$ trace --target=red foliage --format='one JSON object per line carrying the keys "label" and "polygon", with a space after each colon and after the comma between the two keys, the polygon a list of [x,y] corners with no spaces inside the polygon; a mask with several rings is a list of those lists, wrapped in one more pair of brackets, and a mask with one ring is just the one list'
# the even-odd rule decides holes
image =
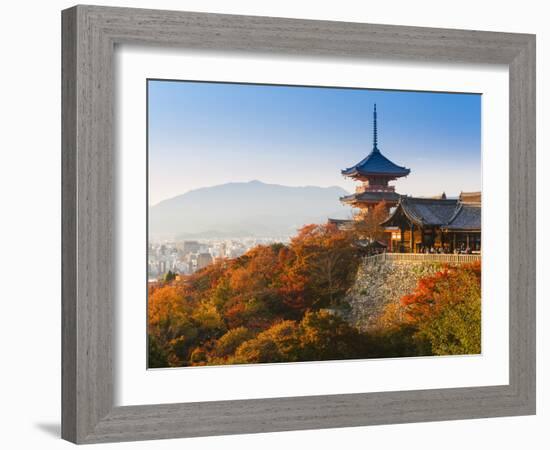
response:
{"label": "red foliage", "polygon": [[[406,319],[410,322],[415,322],[424,321],[439,314],[441,310],[450,304],[462,301],[472,289],[476,289],[480,285],[481,279],[481,262],[475,262],[473,263],[457,267],[446,266],[440,271],[431,276],[425,277],[419,280],[417,287],[413,293],[402,297],[401,304],[404,307]],[[477,283],[471,283],[474,279]]]}

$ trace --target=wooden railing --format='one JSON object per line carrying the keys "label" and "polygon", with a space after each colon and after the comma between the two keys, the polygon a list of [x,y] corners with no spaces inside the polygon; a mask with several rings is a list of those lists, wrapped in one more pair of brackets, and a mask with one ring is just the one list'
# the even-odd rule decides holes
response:
{"label": "wooden railing", "polygon": [[398,261],[403,262],[428,262],[451,263],[457,264],[474,262],[481,260],[481,254],[435,254],[413,253],[380,253],[380,254],[369,256],[365,258],[365,264],[373,264],[383,262],[394,262]]}

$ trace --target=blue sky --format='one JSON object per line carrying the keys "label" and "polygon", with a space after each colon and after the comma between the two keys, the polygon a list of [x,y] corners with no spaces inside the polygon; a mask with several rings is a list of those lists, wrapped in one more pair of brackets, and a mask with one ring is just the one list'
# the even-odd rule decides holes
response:
{"label": "blue sky", "polygon": [[372,110],[375,102],[378,110],[378,146],[384,155],[397,164],[411,168],[410,176],[394,182],[398,193],[421,196],[434,195],[444,191],[449,195],[481,189],[481,95],[468,94],[277,86],[148,80],[149,134],[149,203],[153,204],[197,188],[231,182],[257,180],[265,182],[294,186],[340,186],[351,192],[357,183],[342,177],[339,170],[352,166],[366,156],[372,149]]}

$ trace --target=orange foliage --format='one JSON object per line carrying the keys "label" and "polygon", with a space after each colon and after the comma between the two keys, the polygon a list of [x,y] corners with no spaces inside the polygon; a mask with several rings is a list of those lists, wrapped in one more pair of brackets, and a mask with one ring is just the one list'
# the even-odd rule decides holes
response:
{"label": "orange foliage", "polygon": [[[150,353],[154,353],[152,360],[158,365],[193,365],[219,362],[221,357],[227,359],[232,357],[222,348],[233,348],[217,341],[223,336],[229,343],[240,337],[264,336],[258,346],[267,345],[262,351],[268,351],[271,345],[265,340],[282,330],[278,324],[302,319],[307,311],[335,304],[352,283],[359,258],[350,234],[340,230],[333,225],[307,225],[301,229],[288,246],[282,244],[262,245],[255,247],[239,258],[215,262],[189,276],[182,276],[175,280],[152,284],[149,288],[148,313],[148,331],[150,338]],[[231,330],[247,330],[234,334]],[[291,358],[283,350],[284,358]],[[269,330],[269,334],[260,334]]]}
{"label": "orange foliage", "polygon": [[389,304],[378,321],[378,328],[370,334],[361,332],[325,308],[336,308],[354,281],[360,256],[356,247],[353,232],[343,231],[331,224],[304,226],[288,245],[278,244],[257,246],[239,258],[215,262],[193,274],[150,284],[148,300],[148,359],[150,367],[316,360],[435,354],[477,353],[480,340],[480,290],[481,268],[479,263],[456,267],[445,267],[439,272],[420,280],[414,292],[402,298],[400,302]]}
{"label": "orange foliage", "polygon": [[354,245],[354,237],[352,233],[338,229],[333,223],[324,225],[307,225],[300,229],[298,235],[292,239],[290,248],[295,255],[295,262],[292,270],[288,271],[288,279],[295,286],[300,287],[301,295],[298,299],[303,302],[300,306],[302,310],[313,307],[334,306],[335,302],[344,294],[354,280],[359,259],[358,253]]}
{"label": "orange foliage", "polygon": [[389,207],[386,202],[382,201],[372,208],[366,210],[362,210],[355,216],[356,220],[354,221],[355,231],[364,238],[379,240],[383,240],[385,237],[385,233],[384,228],[380,225],[388,216]]}
{"label": "orange foliage", "polygon": [[474,291],[480,290],[481,278],[481,262],[475,262],[473,263],[461,266],[459,268],[446,266],[440,271],[431,276],[424,277],[419,281],[416,289],[412,294],[405,296],[401,299],[401,304],[404,308],[406,321],[415,322],[425,321],[437,315],[445,308],[454,303],[462,302],[466,298],[470,297]]}
{"label": "orange foliage", "polygon": [[401,298],[400,302],[388,304],[376,324],[376,331],[385,342],[397,338],[399,345],[406,345],[401,348],[407,351],[408,344],[414,344],[413,353],[425,355],[480,354],[481,350],[481,264],[477,262],[471,264],[456,266],[447,266],[435,274],[420,279],[414,292]]}

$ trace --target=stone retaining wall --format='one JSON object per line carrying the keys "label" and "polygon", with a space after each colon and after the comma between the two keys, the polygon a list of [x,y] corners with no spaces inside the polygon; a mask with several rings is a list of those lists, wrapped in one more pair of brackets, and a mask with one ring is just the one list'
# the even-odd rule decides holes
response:
{"label": "stone retaining wall", "polygon": [[398,302],[403,296],[413,292],[420,278],[433,274],[442,268],[442,263],[399,261],[388,261],[361,265],[358,270],[356,281],[345,297],[345,301],[351,308],[341,315],[351,324],[362,330],[366,330],[370,328],[382,311],[385,305],[392,302]]}

